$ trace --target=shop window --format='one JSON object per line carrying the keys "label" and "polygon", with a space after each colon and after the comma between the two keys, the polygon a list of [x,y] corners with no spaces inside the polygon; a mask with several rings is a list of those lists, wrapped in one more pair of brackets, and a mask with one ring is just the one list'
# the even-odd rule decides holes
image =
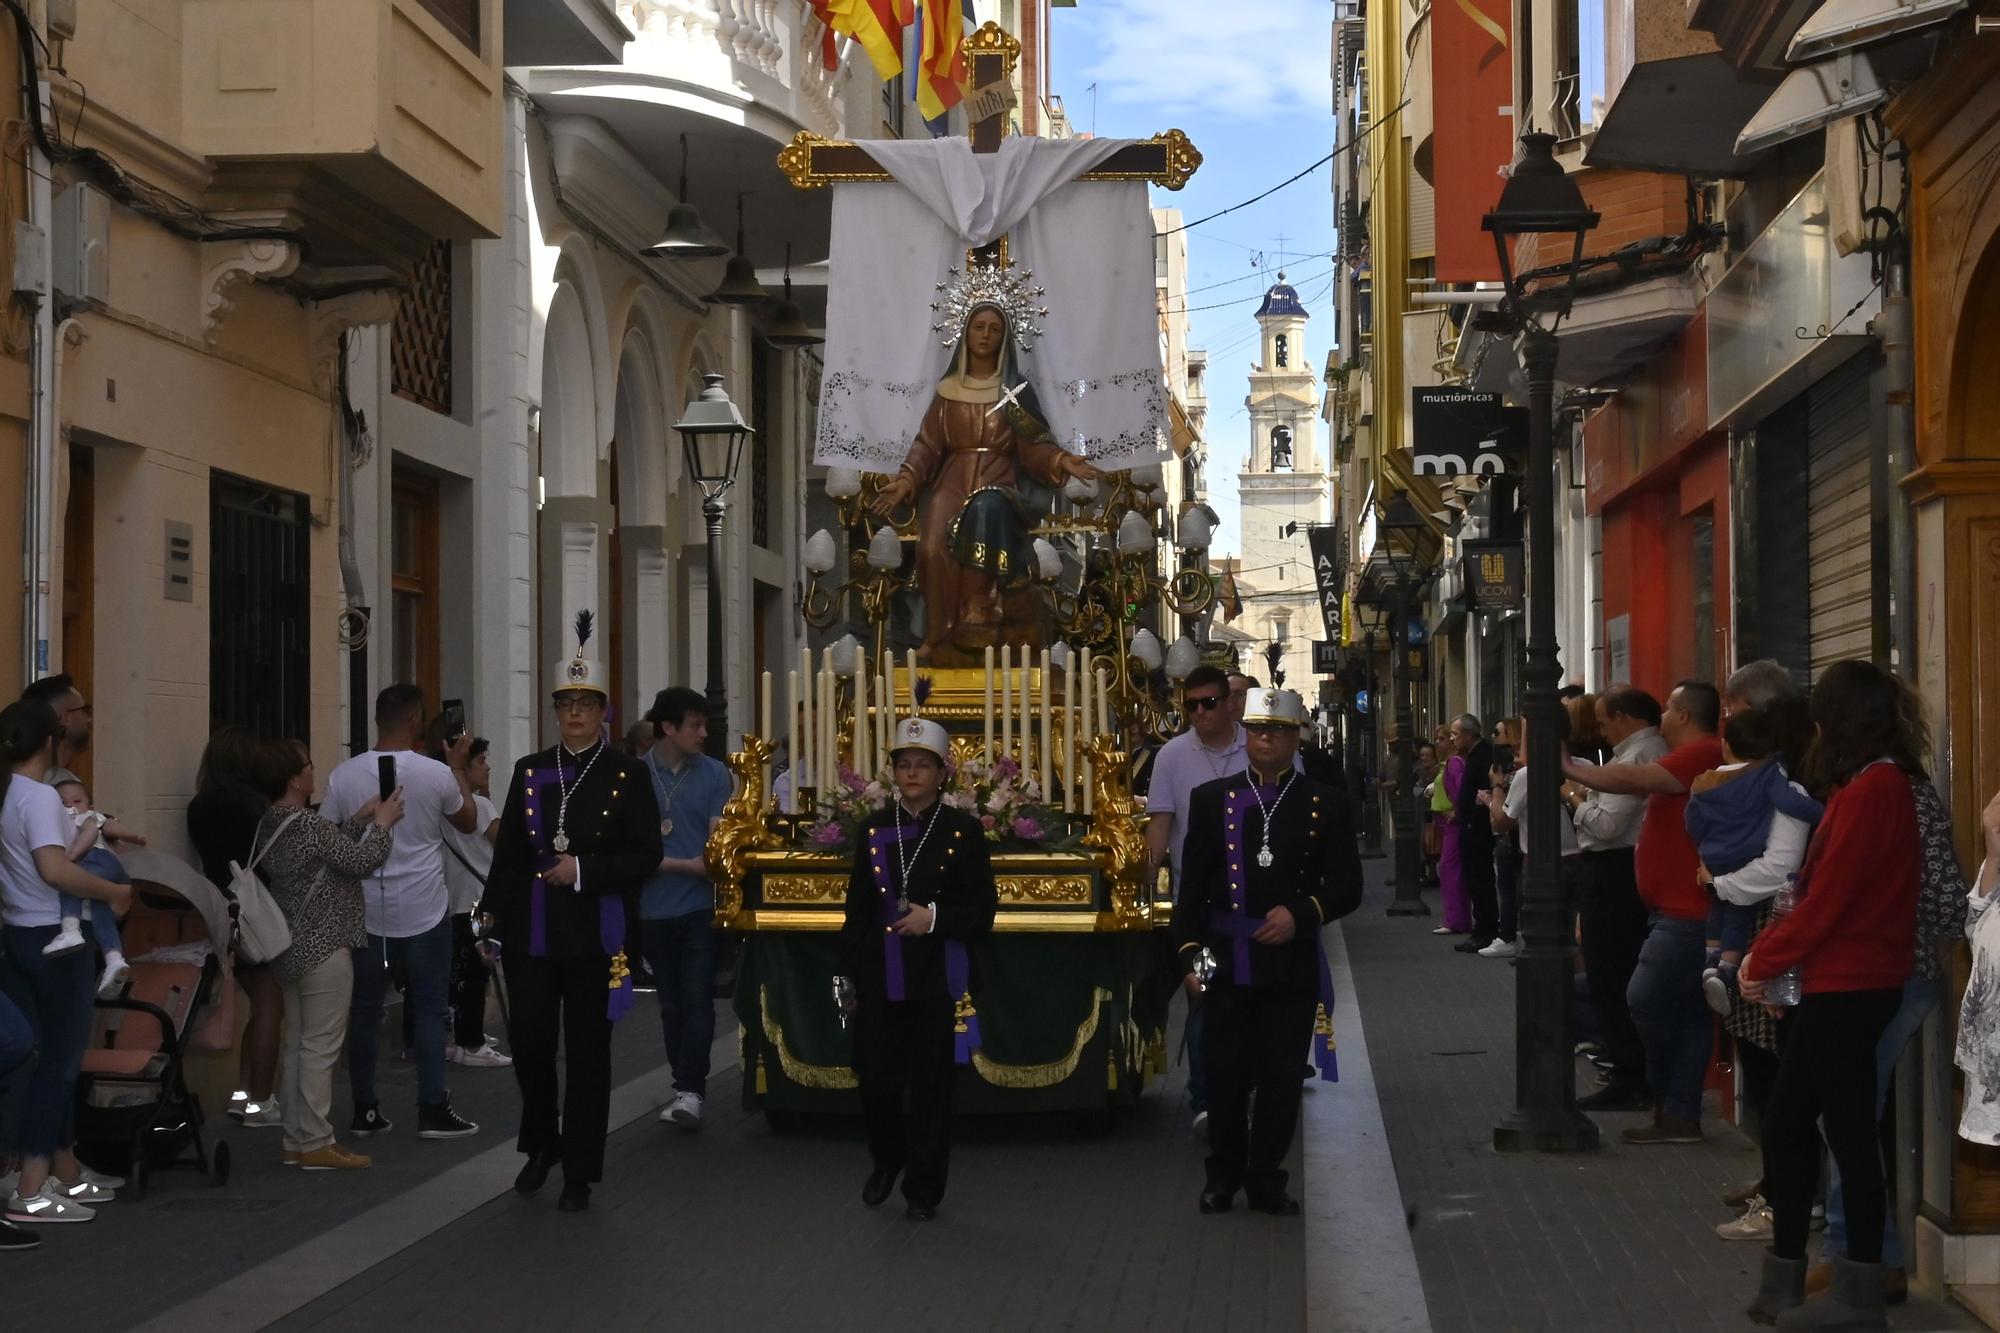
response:
{"label": "shop window", "polygon": [[410,286],[399,302],[392,326],[391,345],[392,387],[395,394],[446,416],[452,413],[453,312],[452,249],[450,242],[439,240],[424,253],[412,271]]}
{"label": "shop window", "polygon": [[439,670],[439,606],[438,489],[433,478],[399,471],[392,483],[391,518],[391,674],[393,681],[419,684],[433,708],[438,698]]}
{"label": "shop window", "polygon": [[218,472],[211,474],[210,547],[210,727],[241,726],[260,736],[310,740],[309,552],[311,532],[305,496]]}

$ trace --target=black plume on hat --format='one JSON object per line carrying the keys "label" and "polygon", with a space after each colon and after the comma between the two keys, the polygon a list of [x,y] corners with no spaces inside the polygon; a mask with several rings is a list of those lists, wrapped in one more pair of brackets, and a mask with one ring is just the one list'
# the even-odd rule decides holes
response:
{"label": "black plume on hat", "polygon": [[594,628],[594,613],[588,609],[582,609],[577,612],[574,623],[578,649],[580,650],[588,643]]}

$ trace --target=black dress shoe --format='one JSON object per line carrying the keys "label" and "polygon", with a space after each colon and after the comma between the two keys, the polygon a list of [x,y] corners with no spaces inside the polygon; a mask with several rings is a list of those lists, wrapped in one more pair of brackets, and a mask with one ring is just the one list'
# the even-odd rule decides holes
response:
{"label": "black dress shoe", "polygon": [[551,1171],[561,1161],[558,1153],[528,1153],[527,1161],[517,1176],[514,1186],[516,1191],[525,1194],[532,1194],[538,1191],[546,1181]]}
{"label": "black dress shoe", "polygon": [[1575,1104],[1578,1110],[1607,1112],[1622,1111],[1651,1111],[1654,1102],[1645,1086],[1613,1081],[1591,1094],[1578,1098]]}
{"label": "black dress shoe", "polygon": [[883,1168],[871,1172],[864,1185],[861,1197],[866,1206],[875,1207],[884,1202],[891,1192],[898,1173],[898,1168]]}
{"label": "black dress shoe", "polygon": [[557,1208],[563,1212],[579,1212],[587,1210],[590,1205],[590,1189],[588,1185],[574,1184],[566,1184],[559,1197]]}
{"label": "black dress shoe", "polygon": [[925,1221],[934,1220],[937,1216],[937,1209],[931,1205],[912,1202],[906,1208],[906,1218],[913,1221]]}
{"label": "black dress shoe", "polygon": [[1233,1208],[1234,1191],[1206,1190],[1199,1196],[1199,1209],[1202,1214],[1216,1214],[1228,1212]]}
{"label": "black dress shoe", "polygon": [[1297,1200],[1283,1194],[1262,1197],[1253,1197],[1248,1200],[1248,1205],[1252,1210],[1276,1216],[1286,1217],[1299,1215],[1301,1206]]}
{"label": "black dress shoe", "polygon": [[1471,954],[1475,953],[1492,943],[1492,939],[1470,936],[1451,947],[1456,952]]}

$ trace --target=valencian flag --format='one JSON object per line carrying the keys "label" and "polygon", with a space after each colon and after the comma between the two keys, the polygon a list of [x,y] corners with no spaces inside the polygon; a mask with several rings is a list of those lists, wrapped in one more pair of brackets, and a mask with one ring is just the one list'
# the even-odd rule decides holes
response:
{"label": "valencian flag", "polygon": [[822,24],[821,47],[821,57],[823,68],[829,73],[838,71],[839,59],[836,47],[836,35],[829,0],[808,0],[811,13]]}
{"label": "valencian flag", "polygon": [[832,32],[848,35],[858,42],[867,53],[878,77],[884,80],[892,79],[903,71],[903,34],[914,18],[914,0],[812,0],[813,10]]}
{"label": "valencian flag", "polygon": [[914,95],[921,115],[937,137],[945,132],[940,124],[949,111],[963,100],[969,84],[969,68],[962,51],[968,22],[972,19],[971,0],[921,0],[919,59]]}

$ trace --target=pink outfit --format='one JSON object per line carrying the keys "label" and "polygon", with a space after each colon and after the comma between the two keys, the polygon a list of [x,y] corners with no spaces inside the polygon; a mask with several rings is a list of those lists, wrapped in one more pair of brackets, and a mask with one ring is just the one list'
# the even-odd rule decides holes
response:
{"label": "pink outfit", "polygon": [[[1468,932],[1472,925],[1470,898],[1465,885],[1459,847],[1460,830],[1454,815],[1437,815],[1442,833],[1438,872],[1444,926],[1455,932]],[[1447,795],[1452,799],[1455,808],[1465,769],[1465,759],[1454,754],[1447,761],[1442,778]]]}

